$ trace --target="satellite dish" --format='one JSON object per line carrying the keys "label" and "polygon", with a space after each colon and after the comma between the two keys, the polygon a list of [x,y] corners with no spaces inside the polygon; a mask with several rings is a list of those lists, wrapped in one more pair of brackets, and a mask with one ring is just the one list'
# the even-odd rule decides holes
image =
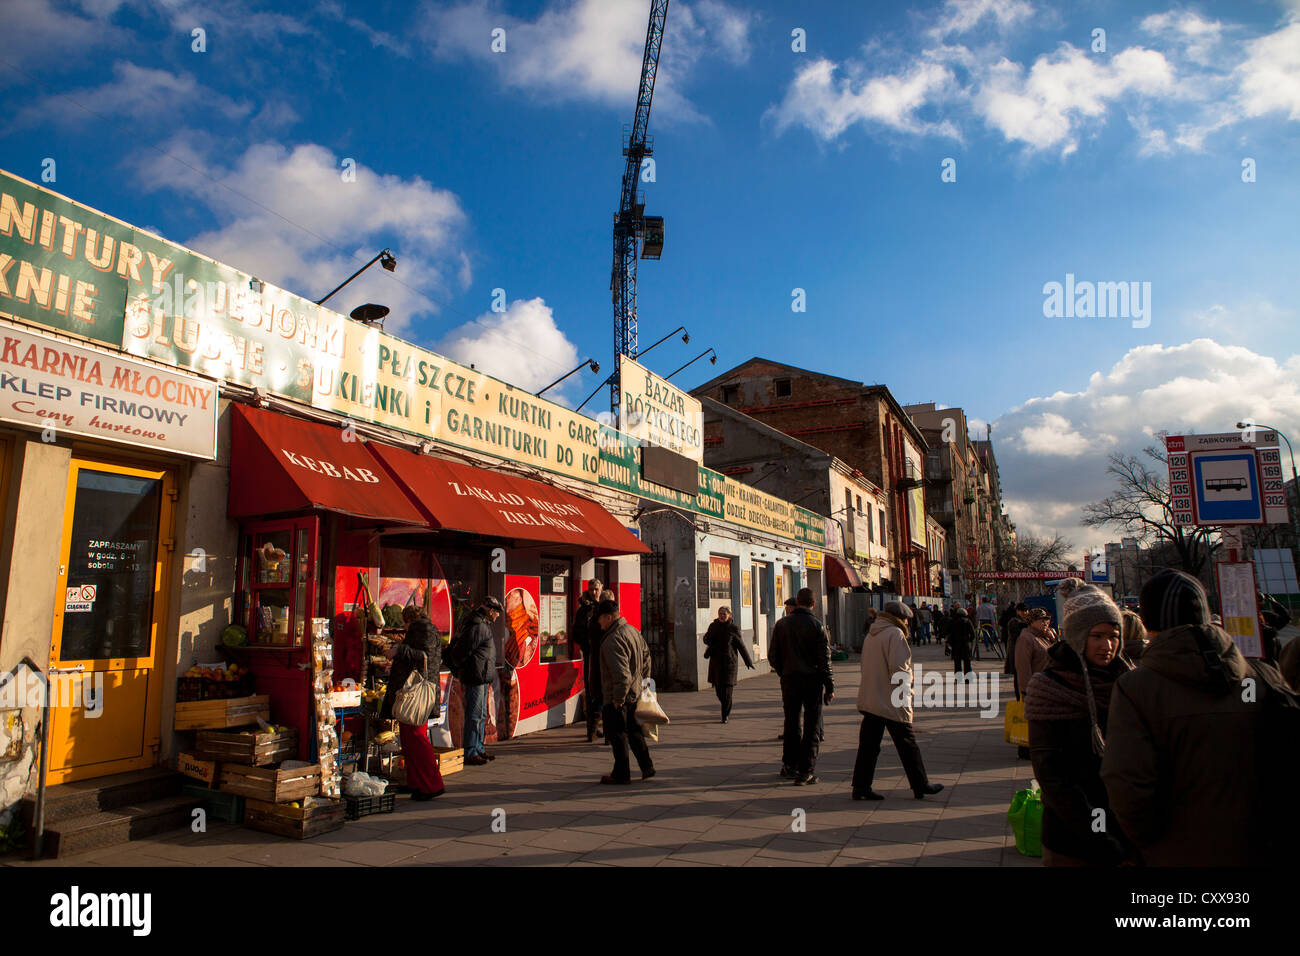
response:
{"label": "satellite dish", "polygon": [[352,319],[365,324],[371,324],[380,321],[388,315],[390,310],[387,306],[369,303],[358,307],[349,314]]}

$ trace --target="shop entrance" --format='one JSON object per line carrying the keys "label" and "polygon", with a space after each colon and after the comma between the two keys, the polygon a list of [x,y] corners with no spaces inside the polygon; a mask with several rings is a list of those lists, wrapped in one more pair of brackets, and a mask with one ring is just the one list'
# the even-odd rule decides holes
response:
{"label": "shop entrance", "polygon": [[61,559],[51,647],[50,674],[54,686],[50,725],[48,782],[56,784],[151,767],[156,763],[160,740],[162,669],[173,511],[176,494],[174,477],[170,471],[129,467],[73,458],[70,467],[61,543]]}
{"label": "shop entrance", "polygon": [[751,586],[752,594],[748,596],[752,606],[754,626],[754,641],[758,648],[758,659],[765,659],[767,655],[767,648],[769,624],[769,615],[771,611],[771,600],[769,594],[770,584],[770,567],[764,563],[754,562],[752,566]]}

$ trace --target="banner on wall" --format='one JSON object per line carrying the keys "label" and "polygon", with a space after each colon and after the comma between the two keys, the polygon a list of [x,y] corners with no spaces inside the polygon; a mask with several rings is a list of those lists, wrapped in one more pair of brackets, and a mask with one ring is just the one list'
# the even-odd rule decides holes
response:
{"label": "banner on wall", "polygon": [[639,454],[642,439],[702,461],[702,427],[698,425],[700,403],[630,360],[623,361],[624,396],[636,395],[636,435],[623,435],[573,411],[330,310],[275,286],[0,170],[0,316],[38,325],[209,377],[254,388],[336,414],[618,490],[819,548],[826,547],[826,518],[701,468],[695,496],[642,481]]}

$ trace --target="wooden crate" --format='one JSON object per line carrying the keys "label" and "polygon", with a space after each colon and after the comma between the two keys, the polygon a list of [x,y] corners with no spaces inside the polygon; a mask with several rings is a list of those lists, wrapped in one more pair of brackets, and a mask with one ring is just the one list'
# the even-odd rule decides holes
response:
{"label": "wooden crate", "polygon": [[345,807],[342,800],[332,800],[328,804],[306,807],[294,807],[247,798],[245,802],[244,824],[250,828],[294,839],[307,839],[342,828],[345,821]]}
{"label": "wooden crate", "polygon": [[321,772],[319,765],[286,770],[235,765],[222,765],[220,773],[220,790],[267,803],[283,804],[320,794]]}
{"label": "wooden crate", "polygon": [[174,726],[175,730],[223,729],[257,723],[258,718],[269,722],[270,710],[270,699],[268,695],[256,695],[240,698],[176,703]]}
{"label": "wooden crate", "polygon": [[248,731],[226,732],[205,731],[197,733],[196,754],[199,759],[255,766],[264,766],[292,758],[297,751],[298,743],[298,732],[292,729],[277,733],[269,733],[253,729]]}
{"label": "wooden crate", "polygon": [[242,823],[245,809],[245,799],[240,797],[194,783],[187,783],[182,786],[182,794],[200,799],[209,817],[224,822],[237,824]]}
{"label": "wooden crate", "polygon": [[464,770],[464,748],[434,748],[437,756],[439,771],[443,776]]}
{"label": "wooden crate", "polygon": [[210,786],[215,786],[219,770],[219,763],[209,760],[203,760],[192,754],[180,753],[177,757],[177,770],[185,775],[201,781]]}

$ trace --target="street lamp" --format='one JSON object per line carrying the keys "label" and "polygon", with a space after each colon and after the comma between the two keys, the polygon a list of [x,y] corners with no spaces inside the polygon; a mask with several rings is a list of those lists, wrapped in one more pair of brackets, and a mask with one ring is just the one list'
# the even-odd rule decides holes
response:
{"label": "street lamp", "polygon": [[688,344],[690,340],[690,336],[685,327],[679,327],[650,346],[643,350],[640,350],[635,358],[638,359],[679,332],[683,333],[682,338],[682,342]]}
{"label": "street lamp", "polygon": [[589,358],[582,363],[577,367],[534,394],[539,397],[546,391],[550,389],[585,367],[589,367],[593,373],[598,373],[600,369],[599,363],[594,360]]}
{"label": "street lamp", "polygon": [[[1300,478],[1297,478],[1297,472],[1295,456],[1290,442],[1286,435],[1278,428],[1260,423],[1239,422],[1235,424],[1238,429],[1261,428],[1272,430],[1286,442],[1291,462],[1293,479],[1298,495],[1300,495]],[[1300,508],[1297,508],[1297,513],[1292,516],[1290,506],[1290,497],[1286,493],[1284,487],[1284,497],[1286,501],[1293,531],[1296,535],[1300,537]]]}
{"label": "street lamp", "polygon": [[665,376],[665,381],[671,378],[705,356],[713,353],[710,359],[711,364],[716,365],[717,357],[714,349],[710,348],[701,353],[693,359],[667,376]]}
{"label": "street lamp", "polygon": [[333,290],[320,300],[316,300],[316,304],[321,305],[377,261],[381,262],[382,267],[387,271],[394,272],[396,267],[397,261],[389,249],[385,248]]}

